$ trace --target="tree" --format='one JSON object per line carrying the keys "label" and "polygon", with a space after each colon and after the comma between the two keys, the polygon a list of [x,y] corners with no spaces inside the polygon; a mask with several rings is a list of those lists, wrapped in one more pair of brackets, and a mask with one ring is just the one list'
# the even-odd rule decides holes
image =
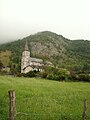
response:
{"label": "tree", "polygon": [[1,60],[0,61],[0,71],[4,66]]}

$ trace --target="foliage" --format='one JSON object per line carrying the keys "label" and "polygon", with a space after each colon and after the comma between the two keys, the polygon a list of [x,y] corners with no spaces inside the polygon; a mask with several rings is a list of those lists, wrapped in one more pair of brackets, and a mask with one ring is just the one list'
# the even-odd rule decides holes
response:
{"label": "foliage", "polygon": [[76,70],[75,68],[73,72],[72,70],[71,72],[66,69],[61,68],[57,68],[49,66],[48,66],[46,67],[45,67],[43,72],[42,72],[40,77],[45,78],[52,80],[61,81],[79,81],[90,82],[90,73],[86,72],[87,71],[83,72],[81,69],[81,71],[77,70],[79,71],[74,71]]}
{"label": "foliage", "polygon": [[90,75],[88,74],[79,74],[78,76],[78,80],[81,81],[90,82]]}
{"label": "foliage", "polygon": [[7,71],[3,70],[4,71],[0,70],[0,75],[7,75],[9,73]]}
{"label": "foliage", "polygon": [[4,67],[9,66],[11,54],[11,51],[9,51],[6,49],[5,51],[1,51],[0,54],[0,61],[3,65]]}
{"label": "foliage", "polygon": [[66,69],[62,69],[49,66],[47,66],[46,68],[45,66],[44,72],[42,74],[42,78],[46,78],[52,80],[62,81],[66,81],[68,78],[68,71]]}
{"label": "foliage", "polygon": [[27,73],[22,75],[25,77],[36,77],[36,75],[37,71],[31,71]]}
{"label": "foliage", "polygon": [[81,74],[71,73],[68,78],[69,80],[74,81],[79,81],[90,82],[90,74],[80,73]]}
{"label": "foliage", "polygon": [[1,60],[0,61],[0,71],[4,66]]}

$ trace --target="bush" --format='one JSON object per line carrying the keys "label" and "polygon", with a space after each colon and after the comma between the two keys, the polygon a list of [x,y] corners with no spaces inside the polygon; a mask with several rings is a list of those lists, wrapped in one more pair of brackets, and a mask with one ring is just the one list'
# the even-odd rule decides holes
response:
{"label": "bush", "polygon": [[88,74],[83,73],[79,74],[73,73],[74,74],[70,74],[69,79],[72,81],[79,81],[90,82],[90,75]]}
{"label": "bush", "polygon": [[47,79],[54,80],[55,80],[55,78],[53,74],[51,73],[47,75]]}
{"label": "bush", "polygon": [[90,75],[88,74],[81,74],[78,76],[78,80],[81,81],[90,82]]}
{"label": "bush", "polygon": [[3,70],[4,71],[0,71],[0,74],[3,75],[7,75],[9,73],[7,71]]}
{"label": "bush", "polygon": [[40,76],[42,77],[40,78],[47,78],[47,73],[46,72],[42,72]]}
{"label": "bush", "polygon": [[51,66],[47,67],[46,66],[43,76],[44,74],[44,77],[51,80],[64,81],[68,78],[68,73],[67,75],[68,71],[65,69],[61,69],[53,67],[49,67]]}
{"label": "bush", "polygon": [[29,77],[35,77],[36,76],[36,72],[35,71],[31,71],[25,74],[27,75],[24,76]]}

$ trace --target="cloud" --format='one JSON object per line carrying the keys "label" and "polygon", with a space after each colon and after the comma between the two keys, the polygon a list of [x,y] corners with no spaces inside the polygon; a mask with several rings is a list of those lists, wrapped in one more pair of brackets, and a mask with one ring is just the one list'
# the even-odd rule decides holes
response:
{"label": "cloud", "polygon": [[90,15],[89,13],[90,9],[89,4],[90,6],[90,1],[88,0],[65,0],[8,0],[0,0],[0,41],[14,40],[20,38],[24,37],[27,35],[29,35],[42,30],[49,30],[63,35],[68,38],[73,39],[83,38],[84,39],[90,39]]}

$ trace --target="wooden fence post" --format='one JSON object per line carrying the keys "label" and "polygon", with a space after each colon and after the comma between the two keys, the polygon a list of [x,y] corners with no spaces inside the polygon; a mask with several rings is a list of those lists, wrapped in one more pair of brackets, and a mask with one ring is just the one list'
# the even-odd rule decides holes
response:
{"label": "wooden fence post", "polygon": [[11,90],[9,92],[8,90],[9,96],[9,101],[10,99],[9,108],[9,120],[14,120],[14,116],[15,104],[15,91]]}
{"label": "wooden fence post", "polygon": [[84,105],[82,117],[82,120],[85,120],[86,115],[86,111],[87,105],[86,107],[87,102],[85,97],[84,101]]}

